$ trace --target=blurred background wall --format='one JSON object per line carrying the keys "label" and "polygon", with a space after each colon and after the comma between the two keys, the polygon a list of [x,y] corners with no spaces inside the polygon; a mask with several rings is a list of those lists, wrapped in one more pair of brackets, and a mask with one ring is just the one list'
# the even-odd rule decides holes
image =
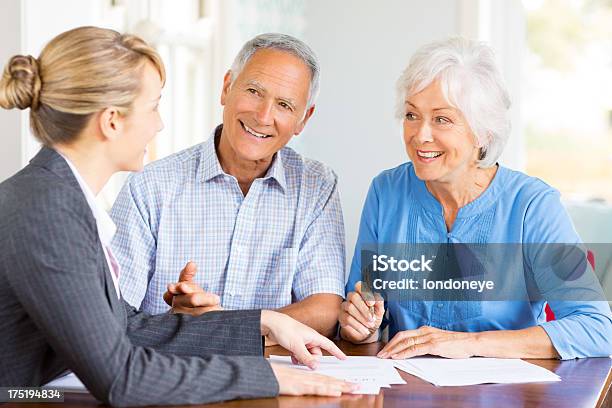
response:
{"label": "blurred background wall", "polygon": [[[303,133],[290,144],[304,155],[327,163],[338,173],[346,226],[348,262],[352,255],[362,205],[372,177],[407,160],[402,142],[400,123],[394,118],[395,82],[414,51],[423,44],[457,34],[489,42],[495,50],[513,101],[513,132],[500,163],[541,178],[559,189],[585,242],[612,242],[612,3],[607,0],[158,0],[4,0],[0,17],[0,60],[3,64],[15,53],[38,55],[45,43],[58,33],[80,25],[98,25],[139,34],[156,46],[168,67],[168,79],[160,107],[166,126],[150,146],[148,160],[154,160],[205,140],[222,116],[219,95],[223,76],[242,43],[260,32],[277,31],[295,35],[310,44],[320,58],[322,69],[321,90],[314,115]],[[22,168],[39,148],[29,132],[27,113],[0,110],[0,181]],[[98,198],[109,208],[126,176],[117,175]]]}

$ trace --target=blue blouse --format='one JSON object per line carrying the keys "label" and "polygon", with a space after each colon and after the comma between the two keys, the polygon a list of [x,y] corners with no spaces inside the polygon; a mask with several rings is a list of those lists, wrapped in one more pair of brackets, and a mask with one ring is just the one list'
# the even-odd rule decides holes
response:
{"label": "blue blouse", "polygon": [[[441,205],[427,189],[425,183],[416,176],[412,163],[405,163],[395,168],[384,171],[372,181],[362,213],[359,233],[346,290],[353,291],[355,283],[361,279],[361,248],[373,244],[422,243],[580,243],[579,238],[566,211],[560,201],[560,193],[540,180],[500,166],[488,188],[475,200],[460,209],[450,232],[446,228]],[[385,305],[388,311],[389,339],[398,332],[427,325],[446,330],[474,332],[490,330],[513,330],[539,325],[544,328],[562,359],[612,355],[612,317],[609,305],[604,301],[550,300],[550,305],[557,319],[546,323],[544,308],[547,302],[543,301],[493,301],[471,302],[449,301],[390,301]]]}

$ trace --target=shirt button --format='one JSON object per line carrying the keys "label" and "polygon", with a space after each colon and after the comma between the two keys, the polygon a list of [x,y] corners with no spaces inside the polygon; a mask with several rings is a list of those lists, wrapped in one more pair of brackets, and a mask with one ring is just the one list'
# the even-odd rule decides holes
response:
{"label": "shirt button", "polygon": [[444,305],[442,303],[438,303],[437,306],[438,308],[442,308]]}
{"label": "shirt button", "polygon": [[451,233],[447,233],[447,238],[452,238],[452,234]]}

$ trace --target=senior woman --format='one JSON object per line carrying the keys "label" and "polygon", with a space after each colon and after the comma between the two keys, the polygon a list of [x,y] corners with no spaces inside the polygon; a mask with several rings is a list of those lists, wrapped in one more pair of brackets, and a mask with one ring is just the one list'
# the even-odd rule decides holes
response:
{"label": "senior woman", "polygon": [[[388,323],[390,341],[379,353],[380,358],[406,358],[427,353],[456,359],[477,356],[508,358],[562,358],[608,356],[612,354],[612,321],[608,302],[558,298],[549,302],[558,320],[545,322],[545,300],[491,302],[439,300],[383,301],[362,290],[362,250],[372,243],[380,245],[398,243],[409,245],[433,244],[546,243],[580,243],[579,239],[555,189],[539,180],[496,164],[511,130],[508,115],[510,103],[490,48],[481,43],[455,38],[425,46],[416,52],[398,82],[398,115],[403,121],[403,138],[410,162],[383,172],[372,181],[363,209],[358,238],[347,287],[348,294],[340,313],[341,337],[352,342],[363,343],[377,341],[382,328]],[[534,271],[534,279],[544,286],[551,277]]]}

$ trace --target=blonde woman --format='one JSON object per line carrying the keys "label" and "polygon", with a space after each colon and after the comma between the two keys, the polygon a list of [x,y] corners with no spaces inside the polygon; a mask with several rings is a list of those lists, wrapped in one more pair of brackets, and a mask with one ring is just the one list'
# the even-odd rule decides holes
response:
{"label": "blonde woman", "polygon": [[40,386],[72,369],[97,399],[112,405],[192,404],[239,398],[269,397],[281,394],[339,395],[353,389],[351,384],[318,375],[270,365],[262,356],[262,335],[267,335],[292,351],[297,359],[313,367],[322,348],[343,359],[343,353],[327,339],[289,317],[272,311],[211,312],[199,317],[176,314],[150,315],[136,311],[122,300],[116,280],[121,270],[108,246],[116,228],[106,212],[95,204],[94,198],[115,171],[140,171],[147,145],[163,125],[157,109],[165,76],[163,64],[155,50],[137,37],[95,27],[82,27],[58,35],[44,48],[39,58],[15,55],[6,65],[0,85],[0,107],[30,109],[31,130],[44,147],[23,170],[0,184],[0,327],[0,385],[5,386]]}

